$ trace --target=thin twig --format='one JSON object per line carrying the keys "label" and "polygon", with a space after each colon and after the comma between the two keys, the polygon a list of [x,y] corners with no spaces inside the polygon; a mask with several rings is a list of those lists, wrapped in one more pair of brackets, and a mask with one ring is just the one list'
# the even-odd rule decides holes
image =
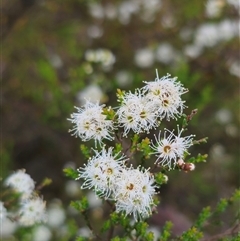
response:
{"label": "thin twig", "polygon": [[239,233],[240,231],[240,223],[235,224],[233,227],[232,227],[228,229],[222,233],[206,238],[205,238],[200,241],[213,241],[221,239],[224,237],[232,235],[235,235]]}
{"label": "thin twig", "polygon": [[92,233],[99,241],[103,239],[96,233],[95,233],[91,224],[88,216],[86,211],[85,211],[83,212],[82,213],[82,214],[84,217],[86,224],[91,231]]}
{"label": "thin twig", "polygon": [[110,229],[108,234],[107,241],[110,241],[112,239],[114,231],[115,226],[113,225],[111,225]]}

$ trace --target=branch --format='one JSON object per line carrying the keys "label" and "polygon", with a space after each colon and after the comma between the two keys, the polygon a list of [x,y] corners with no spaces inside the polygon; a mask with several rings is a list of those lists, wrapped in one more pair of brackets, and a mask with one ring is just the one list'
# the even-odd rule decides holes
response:
{"label": "branch", "polygon": [[233,227],[232,227],[228,229],[222,233],[206,238],[205,238],[200,241],[214,241],[219,240],[224,237],[232,235],[234,235],[238,234],[239,231],[240,233],[240,223],[235,224]]}

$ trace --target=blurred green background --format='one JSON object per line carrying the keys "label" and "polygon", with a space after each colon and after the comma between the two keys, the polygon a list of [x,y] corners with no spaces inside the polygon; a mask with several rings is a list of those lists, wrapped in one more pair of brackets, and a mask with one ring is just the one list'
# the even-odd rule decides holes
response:
{"label": "blurred green background", "polygon": [[[240,70],[239,47],[239,2],[232,0],[189,1],[185,0],[139,0],[111,1],[57,0],[53,1],[35,0],[2,0],[2,49],[1,60],[2,94],[1,108],[2,118],[1,173],[3,178],[13,170],[24,168],[38,184],[45,177],[51,178],[53,183],[41,191],[47,201],[55,197],[62,199],[65,207],[69,204],[69,199],[63,189],[67,180],[61,171],[66,165],[81,166],[85,161],[82,157],[79,146],[81,140],[71,137],[67,130],[72,127],[67,119],[74,110],[74,106],[81,106],[84,94],[88,97],[99,97],[106,105],[116,106],[116,88],[131,90],[142,86],[142,80],[155,80],[155,68],[162,77],[169,73],[183,83],[190,91],[183,96],[188,107],[184,112],[189,115],[191,110],[197,108],[198,112],[190,124],[188,134],[196,134],[198,139],[208,136],[208,143],[195,147],[190,150],[193,155],[200,153],[209,155],[206,163],[199,164],[193,173],[174,172],[170,174],[168,184],[161,192],[162,206],[183,214],[190,220],[194,219],[202,207],[215,204],[219,198],[229,196],[239,184],[239,151],[240,147],[239,132],[239,84]],[[176,123],[167,123],[169,128],[176,128]],[[226,228],[230,224],[226,221],[222,228]]]}

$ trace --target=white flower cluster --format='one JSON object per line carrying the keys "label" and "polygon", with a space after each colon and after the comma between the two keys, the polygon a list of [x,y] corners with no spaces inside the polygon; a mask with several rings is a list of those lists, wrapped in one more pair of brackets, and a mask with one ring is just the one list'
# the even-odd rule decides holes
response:
{"label": "white flower cluster", "polygon": [[[150,133],[150,130],[158,128],[163,119],[169,120],[178,118],[182,116],[185,105],[181,97],[187,91],[180,82],[177,82],[177,78],[172,78],[169,74],[161,78],[157,76],[155,80],[148,82],[144,81],[145,86],[140,89],[136,89],[134,93],[130,92],[117,92],[120,104],[115,113],[111,108],[105,109],[97,103],[95,104],[88,101],[82,108],[77,108],[78,113],[73,113],[70,120],[74,125],[72,131],[74,135],[78,136],[84,141],[93,140],[100,145],[101,151],[94,150],[95,156],[89,159],[88,163],[78,169],[79,175],[77,179],[81,178],[85,180],[81,188],[86,188],[93,189],[98,196],[115,201],[116,212],[123,212],[127,215],[132,213],[135,220],[147,217],[152,213],[152,209],[155,205],[153,199],[155,193],[156,185],[154,175],[150,173],[150,169],[146,169],[140,166],[135,169],[129,163],[127,157],[115,152],[112,147],[107,149],[103,143],[103,139],[114,140],[114,134],[116,130],[120,131],[122,137],[126,137],[130,134]],[[193,143],[193,135],[182,137],[183,129],[178,128],[178,133],[174,135],[174,131],[165,130],[163,137],[160,130],[154,141],[151,141],[150,147],[152,152],[148,154],[156,154],[156,159],[155,164],[167,167],[169,170],[176,166],[179,159],[184,159],[184,155],[188,153],[188,149]]]}
{"label": "white flower cluster", "polygon": [[96,104],[87,101],[84,107],[85,108],[76,108],[78,111],[78,113],[74,113],[71,115],[71,119],[68,119],[76,126],[71,130],[73,133],[73,135],[78,136],[84,141],[89,141],[87,140],[93,139],[101,143],[102,139],[106,139],[111,140],[114,138],[111,136],[113,128],[113,123],[111,120],[107,120],[105,115],[103,113],[103,104],[101,107],[98,103]]}
{"label": "white flower cluster", "polygon": [[123,136],[127,136],[130,130],[136,133],[150,132],[148,131],[159,126],[159,122],[165,118],[169,121],[172,118],[176,119],[176,118],[181,116],[184,108],[185,108],[184,102],[181,98],[181,95],[187,92],[180,82],[176,82],[177,78],[172,78],[168,75],[160,79],[157,77],[153,82],[143,82],[147,85],[140,89],[137,89],[135,93],[128,92],[123,95],[120,106],[116,113],[116,121],[108,120],[106,115],[102,113],[104,105],[100,106],[99,103],[94,104],[89,101],[81,108],[76,107],[78,112],[72,114],[70,120],[75,126],[71,130],[75,136],[79,136],[84,141],[88,141],[92,139],[101,143],[103,139],[114,140],[113,133],[114,127],[123,127],[124,129]]}
{"label": "white flower cluster", "polygon": [[97,194],[101,197],[115,201],[116,209],[117,212],[123,211],[127,215],[132,213],[135,219],[136,220],[147,217],[152,213],[152,208],[154,205],[153,198],[152,198],[155,193],[154,177],[146,170],[135,169],[131,167],[127,168],[125,164],[127,160],[122,154],[120,157],[118,152],[115,156],[111,147],[107,150],[104,146],[100,152],[95,150],[95,156],[89,160],[87,166],[78,168],[79,176],[77,179],[82,178],[86,181],[82,184],[82,188],[94,189]]}
{"label": "white flower cluster", "polygon": [[17,220],[19,225],[26,226],[30,226],[35,224],[36,223],[45,222],[46,220],[46,212],[45,208],[46,204],[44,200],[41,198],[34,192],[35,186],[35,184],[32,178],[22,169],[17,171],[9,176],[5,181],[5,186],[12,188],[15,191],[21,194],[20,199],[18,212],[10,215],[3,215],[3,220],[4,220],[10,216],[14,215],[14,220]]}

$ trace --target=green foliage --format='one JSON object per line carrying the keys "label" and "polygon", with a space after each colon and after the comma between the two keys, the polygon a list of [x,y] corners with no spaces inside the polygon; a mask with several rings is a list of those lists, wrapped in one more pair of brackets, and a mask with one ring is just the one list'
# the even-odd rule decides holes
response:
{"label": "green foliage", "polygon": [[66,224],[66,229],[69,231],[63,234],[65,235],[62,235],[59,239],[59,241],[68,241],[74,238],[75,237],[78,230],[78,226],[76,224],[75,220],[70,220],[72,219],[68,220]]}
{"label": "green foliage", "polygon": [[221,198],[217,205],[215,211],[216,213],[220,213],[224,212],[229,204],[228,200],[226,198],[222,198],[222,200]]}
{"label": "green foliage", "polygon": [[[240,200],[239,191],[240,189],[236,189],[238,190],[235,190],[231,197],[227,199],[225,198],[220,199],[215,208],[211,209],[210,207],[206,207],[202,210],[194,224],[190,229],[183,233],[183,234],[179,239],[179,240],[196,241],[203,237],[204,231],[208,226],[212,227],[215,221],[220,220],[220,218],[219,214],[227,211],[228,208],[234,204],[239,204]],[[238,240],[239,235],[238,231],[237,233],[234,226],[233,226],[231,231],[225,233],[219,234],[219,239],[217,240],[230,240],[228,241]],[[240,219],[237,215],[234,222],[238,223]],[[228,237],[229,235],[233,237]],[[239,210],[237,210],[238,214]]]}
{"label": "green foliage", "polygon": [[13,147],[13,144],[8,143],[4,149],[2,146],[1,151],[1,168],[0,181],[6,177],[8,173],[7,173],[11,166],[12,165],[11,160],[12,156],[11,158],[11,153],[10,149],[11,151]]}
{"label": "green foliage", "polygon": [[67,177],[71,178],[75,180],[77,177],[78,179],[79,174],[78,171],[72,168],[67,168],[63,169],[63,171],[66,177]]}
{"label": "green foliage", "polygon": [[85,158],[89,159],[91,155],[91,151],[89,147],[83,144],[81,144],[80,147],[81,152],[84,156]]}
{"label": "green foliage", "polygon": [[137,146],[139,142],[140,136],[136,134],[134,134],[131,141],[132,141],[132,146],[130,147],[134,150],[137,149]]}
{"label": "green foliage", "polygon": [[161,172],[157,172],[159,173],[155,173],[155,181],[160,187],[163,183],[164,185],[167,181],[167,179],[166,175]]}
{"label": "green foliage", "polygon": [[152,151],[150,147],[150,142],[149,138],[145,137],[147,138],[145,138],[137,145],[137,149],[143,153],[143,157],[146,159],[149,159]]}
{"label": "green foliage", "polygon": [[111,228],[112,224],[111,225],[111,220],[110,219],[105,221],[104,222],[102,226],[101,231],[101,232],[105,232]]}
{"label": "green foliage", "polygon": [[85,237],[78,236],[76,239],[76,241],[89,241],[89,239]]}
{"label": "green foliage", "polygon": [[196,156],[198,157],[193,157],[189,158],[186,162],[191,163],[197,163],[206,162],[206,160],[208,156],[207,154],[200,154],[200,153]]}
{"label": "green foliage", "polygon": [[211,209],[209,206],[204,208],[203,209],[199,215],[197,221],[196,219],[195,224],[194,226],[199,229],[201,229],[208,218],[212,215],[211,210]]}
{"label": "green foliage", "polygon": [[115,114],[115,111],[110,107],[108,108],[103,108],[103,114],[106,115],[106,119],[109,120],[114,120],[116,112]]}
{"label": "green foliage", "polygon": [[147,230],[147,229],[149,225],[145,222],[140,222],[136,223],[134,227],[135,227],[136,233],[137,236],[141,237],[145,237]]}
{"label": "green foliage", "polygon": [[76,209],[78,211],[82,213],[87,211],[86,210],[89,208],[89,204],[87,198],[87,197],[84,197],[80,200],[76,201],[72,201],[70,205]]}
{"label": "green foliage", "polygon": [[31,241],[32,241],[32,237],[31,233],[32,235],[34,228],[34,226],[30,227],[21,227],[18,229],[17,230],[15,235],[16,235],[17,238],[18,236],[18,240]]}
{"label": "green foliage", "polygon": [[203,233],[199,231],[196,227],[193,227],[191,228],[182,234],[182,235],[179,240],[184,241],[198,241],[203,237]]}
{"label": "green foliage", "polygon": [[117,236],[113,238],[112,237],[111,241],[127,241],[127,238],[121,238]]}
{"label": "green foliage", "polygon": [[173,226],[172,222],[168,221],[167,221],[161,231],[161,235],[158,239],[158,241],[165,241],[169,240],[169,239],[171,236],[171,230]]}
{"label": "green foliage", "polygon": [[115,146],[114,150],[116,154],[117,153],[118,153],[122,152],[122,145],[120,143],[116,143]]}

